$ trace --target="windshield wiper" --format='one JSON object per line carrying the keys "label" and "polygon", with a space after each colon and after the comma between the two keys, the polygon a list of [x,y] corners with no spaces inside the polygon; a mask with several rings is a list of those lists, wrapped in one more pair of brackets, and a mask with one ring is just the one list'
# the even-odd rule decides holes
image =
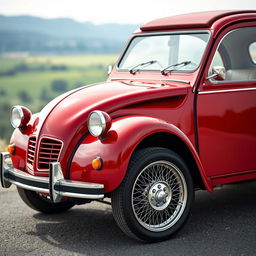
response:
{"label": "windshield wiper", "polygon": [[175,70],[178,70],[176,69],[170,69],[170,68],[179,66],[183,66],[182,67],[187,65],[191,63],[191,61],[185,61],[178,63],[170,65],[171,66],[168,66],[162,70],[161,69],[161,74],[166,75],[166,74],[171,72]]}
{"label": "windshield wiper", "polygon": [[147,66],[146,67],[153,64],[157,62],[157,60],[152,60],[150,61],[138,64],[131,68],[129,71],[131,74],[134,74],[141,69],[137,68],[139,67],[143,67]]}

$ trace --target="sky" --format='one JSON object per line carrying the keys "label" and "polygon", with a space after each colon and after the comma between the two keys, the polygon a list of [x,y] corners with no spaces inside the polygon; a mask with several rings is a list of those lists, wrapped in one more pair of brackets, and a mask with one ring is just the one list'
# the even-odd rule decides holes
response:
{"label": "sky", "polygon": [[46,18],[71,18],[79,22],[89,21],[96,24],[111,23],[123,23],[142,24],[153,19],[180,14],[184,13],[209,10],[230,9],[256,9],[256,0],[146,0],[88,0],[7,0],[0,0],[0,14],[7,15],[31,15]]}

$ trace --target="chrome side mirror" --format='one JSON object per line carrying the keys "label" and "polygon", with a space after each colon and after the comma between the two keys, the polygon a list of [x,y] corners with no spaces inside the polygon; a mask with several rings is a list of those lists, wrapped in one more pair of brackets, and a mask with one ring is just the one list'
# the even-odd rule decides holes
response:
{"label": "chrome side mirror", "polygon": [[206,78],[207,79],[213,79],[218,81],[222,81],[226,79],[226,71],[225,67],[221,66],[213,66],[211,71],[211,75]]}
{"label": "chrome side mirror", "polygon": [[107,74],[110,75],[113,69],[113,66],[111,65],[108,66],[108,70]]}

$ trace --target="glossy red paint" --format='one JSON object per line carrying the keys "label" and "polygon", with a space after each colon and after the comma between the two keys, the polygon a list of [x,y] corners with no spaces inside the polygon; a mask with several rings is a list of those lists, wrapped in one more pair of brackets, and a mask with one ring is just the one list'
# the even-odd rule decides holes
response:
{"label": "glossy red paint", "polygon": [[[255,178],[256,162],[255,156],[256,150],[256,124],[251,120],[256,113],[255,98],[256,100],[256,81],[228,81],[224,83],[215,84],[211,80],[205,79],[211,64],[213,56],[222,38],[230,32],[241,27],[256,26],[256,22],[247,22],[248,20],[252,20],[253,14],[239,14],[237,18],[238,22],[242,20],[246,22],[233,24],[224,29],[217,37],[207,63],[203,78],[199,86],[199,92],[197,104],[197,111],[200,157],[208,176],[211,176],[214,185],[239,181]],[[224,17],[225,23],[230,24],[230,17]],[[215,25],[217,31],[219,30],[220,20]]]}
{"label": "glossy red paint", "polygon": [[[174,86],[169,85],[164,87],[156,84],[141,86],[135,85],[131,83],[121,82],[111,82],[103,84],[99,84],[92,86],[86,87],[72,94],[55,107],[47,119],[47,125],[44,125],[40,130],[40,136],[46,135],[51,137],[60,139],[64,142],[63,153],[59,158],[65,175],[70,157],[74,148],[84,134],[88,132],[87,123],[87,118],[91,111],[96,110],[101,110],[110,113],[116,110],[121,109],[134,104],[167,97],[186,95],[188,89],[186,85]],[[56,123],[66,128],[62,130]],[[68,117],[66,113],[69,113]]]}
{"label": "glossy red paint", "polygon": [[[213,176],[235,172],[255,169],[256,135],[256,126],[255,122],[252,122],[252,116],[256,116],[256,108],[255,104],[256,94],[256,83],[253,83],[250,87],[255,88],[247,91],[234,91],[225,93],[221,92],[222,88],[218,88],[220,92],[206,94],[198,96],[198,116],[200,156],[208,175]],[[205,108],[206,105],[211,105],[215,108]]]}
{"label": "glossy red paint", "polygon": [[20,127],[19,127],[21,131],[23,131],[29,129],[27,125],[29,122],[31,118],[31,114],[32,115],[29,109],[25,107],[24,108],[22,105],[21,110],[23,114],[23,117],[21,121]]}
{"label": "glossy red paint", "polygon": [[[72,163],[70,171],[70,178],[73,180],[77,180],[81,181],[85,180],[89,180],[96,183],[103,183],[105,186],[105,192],[111,192],[119,186],[125,176],[128,165],[133,152],[141,141],[152,134],[161,133],[170,133],[176,136],[181,140],[184,141],[196,160],[205,185],[210,190],[211,190],[201,164],[200,159],[191,142],[183,132],[175,126],[159,119],[142,116],[127,116],[115,119],[114,118],[111,130],[109,132],[107,137],[103,140],[99,140],[90,135],[87,136],[80,145],[75,154]],[[91,165],[91,163],[95,156],[100,156],[104,162],[104,168],[100,171],[95,170]]]}
{"label": "glossy red paint", "polygon": [[28,136],[22,135],[19,129],[15,129],[15,130],[11,138],[10,143],[15,144],[16,147],[15,150],[14,154],[11,155],[12,159],[14,165],[17,169],[25,171],[26,161],[26,154],[27,150]]}
{"label": "glossy red paint", "polygon": [[[212,59],[220,41],[231,30],[241,26],[256,25],[256,11],[215,11],[217,12],[196,13],[157,20],[144,25],[134,35],[165,31],[190,30],[200,30],[209,31],[211,35],[208,45],[199,68],[195,71],[190,73],[181,73],[175,72],[163,75],[159,72],[146,72],[142,70],[133,75],[126,71],[121,71],[115,66],[106,83],[87,86],[67,93],[57,98],[46,106],[37,116],[33,116],[29,124],[34,128],[26,134],[22,134],[19,130],[15,131],[11,140],[16,146],[16,151],[12,158],[15,167],[22,170],[26,169],[26,154],[29,135],[37,136],[38,140],[45,135],[63,141],[63,146],[59,160],[65,177],[75,180],[100,183],[104,184],[106,193],[110,192],[117,188],[124,178],[129,161],[134,151],[141,141],[153,134],[161,132],[172,134],[181,140],[187,147],[194,158],[206,189],[210,191],[217,185],[256,178],[256,165],[254,157],[256,153],[256,127],[253,121],[256,113],[255,103],[256,93],[256,81],[237,83],[214,84],[207,78]],[[95,138],[88,133],[87,122],[88,115],[94,110],[102,110],[109,114],[113,120],[112,127],[104,139]],[[98,171],[92,168],[91,163],[98,156],[102,157],[104,164],[102,170]],[[35,161],[34,168],[34,175],[47,176],[49,172],[40,172]],[[229,92],[225,90],[234,90]]]}
{"label": "glossy red paint", "polygon": [[143,25],[140,29],[144,32],[148,31],[167,30],[174,29],[197,28],[197,29],[204,28],[209,28],[215,23],[221,23],[222,27],[225,22],[220,19],[224,18],[225,19],[231,17],[232,21],[236,20],[236,16],[242,14],[246,14],[246,18],[250,13],[255,16],[255,10],[228,10],[224,11],[218,10],[220,11],[197,12],[188,14],[184,14],[180,15],[157,19],[149,22]]}
{"label": "glossy red paint", "polygon": [[[239,22],[241,23],[242,21],[243,25],[245,25],[251,22],[255,22],[255,11],[254,13],[242,14],[238,14],[225,17],[217,21],[212,25],[211,29],[213,33],[213,36],[214,38],[218,36],[219,34],[225,27],[230,26],[229,29],[234,26],[238,26],[239,28]],[[222,25],[225,24],[225,26]]]}

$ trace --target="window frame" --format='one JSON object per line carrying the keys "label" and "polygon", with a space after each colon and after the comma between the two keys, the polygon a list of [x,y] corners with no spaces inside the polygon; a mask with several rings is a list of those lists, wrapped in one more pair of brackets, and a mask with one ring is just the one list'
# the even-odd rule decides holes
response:
{"label": "window frame", "polygon": [[[209,66],[208,71],[208,75],[211,71],[210,69],[212,66],[212,64],[216,51],[219,51],[220,53],[219,49],[222,42],[229,34],[237,30],[241,29],[255,27],[256,29],[256,24],[251,24],[249,25],[241,26],[233,28],[223,35],[218,44],[215,50]],[[256,80],[256,79],[248,80],[222,80],[224,81],[218,80],[214,80],[214,78],[211,78],[207,80],[209,80],[211,84],[215,85],[220,84],[227,84],[240,83],[255,82]],[[252,62],[255,66],[255,71],[256,69],[256,62],[254,62],[249,51],[249,46],[253,43],[249,43],[251,44],[248,44],[248,49],[249,55]],[[226,61],[227,62],[231,60],[224,58],[221,56],[224,66]],[[252,42],[255,43],[256,43],[256,42]]]}
{"label": "window frame", "polygon": [[[141,33],[133,35],[128,42],[118,61],[116,66],[116,70],[119,72],[129,72],[129,69],[123,69],[119,67],[131,44],[135,37],[139,37],[168,35],[178,35],[197,34],[207,34],[209,35],[208,39],[206,43],[205,49],[202,55],[202,57],[199,63],[197,68],[193,70],[189,70],[185,72],[184,70],[173,70],[172,73],[183,73],[187,74],[189,73],[193,73],[200,68],[201,65],[205,55],[206,54],[209,43],[210,40],[212,35],[210,30],[206,29],[207,30],[185,30],[162,32],[161,32]],[[139,71],[148,72],[152,72],[156,73],[160,71],[158,70],[152,70],[142,69]]]}

